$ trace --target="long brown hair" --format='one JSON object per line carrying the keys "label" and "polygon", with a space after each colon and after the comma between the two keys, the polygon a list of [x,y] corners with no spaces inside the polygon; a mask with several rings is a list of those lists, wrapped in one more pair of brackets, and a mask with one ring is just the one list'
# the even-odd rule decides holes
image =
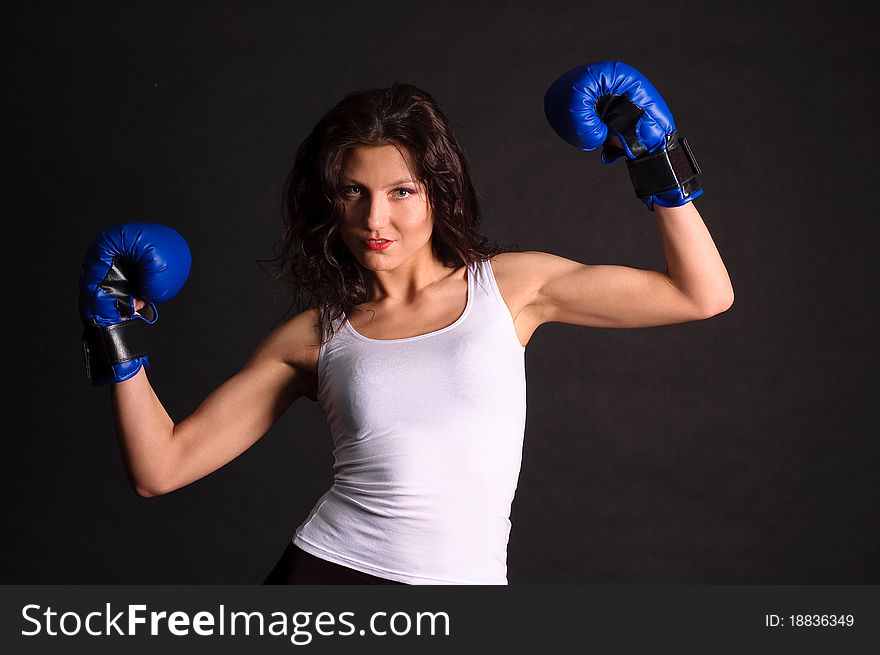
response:
{"label": "long brown hair", "polygon": [[351,92],[323,116],[297,150],[293,166],[287,180],[283,208],[284,226],[277,250],[275,281],[283,280],[292,287],[294,305],[301,308],[316,306],[328,341],[333,335],[332,322],[369,300],[368,271],[360,265],[343,242],[338,231],[343,212],[340,179],[345,154],[354,146],[393,145],[408,150],[414,167],[413,174],[425,185],[434,220],[432,244],[435,255],[448,267],[458,267],[487,259],[500,252],[517,249],[515,245],[492,242],[478,232],[481,212],[465,156],[445,116],[430,93],[411,84],[395,83],[391,87]]}

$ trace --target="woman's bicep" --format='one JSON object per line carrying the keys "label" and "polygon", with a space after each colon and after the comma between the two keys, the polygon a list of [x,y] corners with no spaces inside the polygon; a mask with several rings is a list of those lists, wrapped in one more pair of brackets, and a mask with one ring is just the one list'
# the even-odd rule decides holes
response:
{"label": "woman's bicep", "polygon": [[594,327],[646,327],[695,320],[704,317],[692,301],[678,289],[664,273],[618,265],[586,264],[548,253],[530,251],[516,254],[512,261],[517,270],[517,277],[527,292],[524,309],[536,317],[535,321],[538,325],[551,322]]}
{"label": "woman's bicep", "polygon": [[618,265],[588,265],[575,262],[568,262],[559,268],[555,277],[548,278],[539,295],[539,302],[546,321],[593,327],[647,327],[672,324],[704,318],[698,306],[677,288],[667,276],[661,272]]}

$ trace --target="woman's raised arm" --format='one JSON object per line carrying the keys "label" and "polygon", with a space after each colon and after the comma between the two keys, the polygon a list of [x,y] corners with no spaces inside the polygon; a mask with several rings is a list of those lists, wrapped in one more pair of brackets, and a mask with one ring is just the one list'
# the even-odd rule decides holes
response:
{"label": "woman's raised arm", "polygon": [[112,399],[117,435],[132,485],[139,495],[146,497],[164,494],[189,484],[218,469],[239,455],[260,439],[298,397],[309,394],[314,385],[314,374],[304,365],[309,349],[317,349],[316,312],[309,309],[275,329],[267,336],[240,370],[210,393],[192,414],[175,425],[155,393],[143,368],[135,376],[112,386]]}

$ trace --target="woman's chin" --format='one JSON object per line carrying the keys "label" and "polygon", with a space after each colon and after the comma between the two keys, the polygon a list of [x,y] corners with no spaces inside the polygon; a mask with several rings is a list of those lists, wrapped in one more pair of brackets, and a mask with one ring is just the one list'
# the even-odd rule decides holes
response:
{"label": "woman's chin", "polygon": [[362,267],[371,271],[383,271],[392,270],[395,266],[390,259],[381,255],[373,255],[372,253],[368,253],[364,256],[357,258]]}

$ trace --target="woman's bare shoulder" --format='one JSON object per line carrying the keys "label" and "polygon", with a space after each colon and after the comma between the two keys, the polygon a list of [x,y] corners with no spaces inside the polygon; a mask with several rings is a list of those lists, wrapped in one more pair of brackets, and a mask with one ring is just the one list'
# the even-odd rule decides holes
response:
{"label": "woman's bare shoulder", "polygon": [[322,333],[319,321],[319,314],[317,308],[309,308],[292,317],[273,329],[273,339],[277,344],[278,351],[285,361],[300,370],[316,373]]}
{"label": "woman's bare shoulder", "polygon": [[522,253],[518,252],[503,252],[495,255],[489,260],[498,289],[515,321],[529,301],[530,296],[528,289],[522,284],[525,279],[522,273],[523,264]]}
{"label": "woman's bare shoulder", "polygon": [[535,251],[518,251],[514,252],[504,252],[497,254],[490,259],[496,281],[503,296],[511,302],[521,306],[528,303],[536,291],[537,281],[535,274],[535,270],[548,255],[544,253]]}
{"label": "woman's bare shoulder", "polygon": [[549,261],[559,259],[559,257],[550,253],[538,251],[510,251],[498,253],[492,257],[493,269],[497,274],[501,268],[502,272],[514,275],[526,275],[536,267],[545,264]]}

